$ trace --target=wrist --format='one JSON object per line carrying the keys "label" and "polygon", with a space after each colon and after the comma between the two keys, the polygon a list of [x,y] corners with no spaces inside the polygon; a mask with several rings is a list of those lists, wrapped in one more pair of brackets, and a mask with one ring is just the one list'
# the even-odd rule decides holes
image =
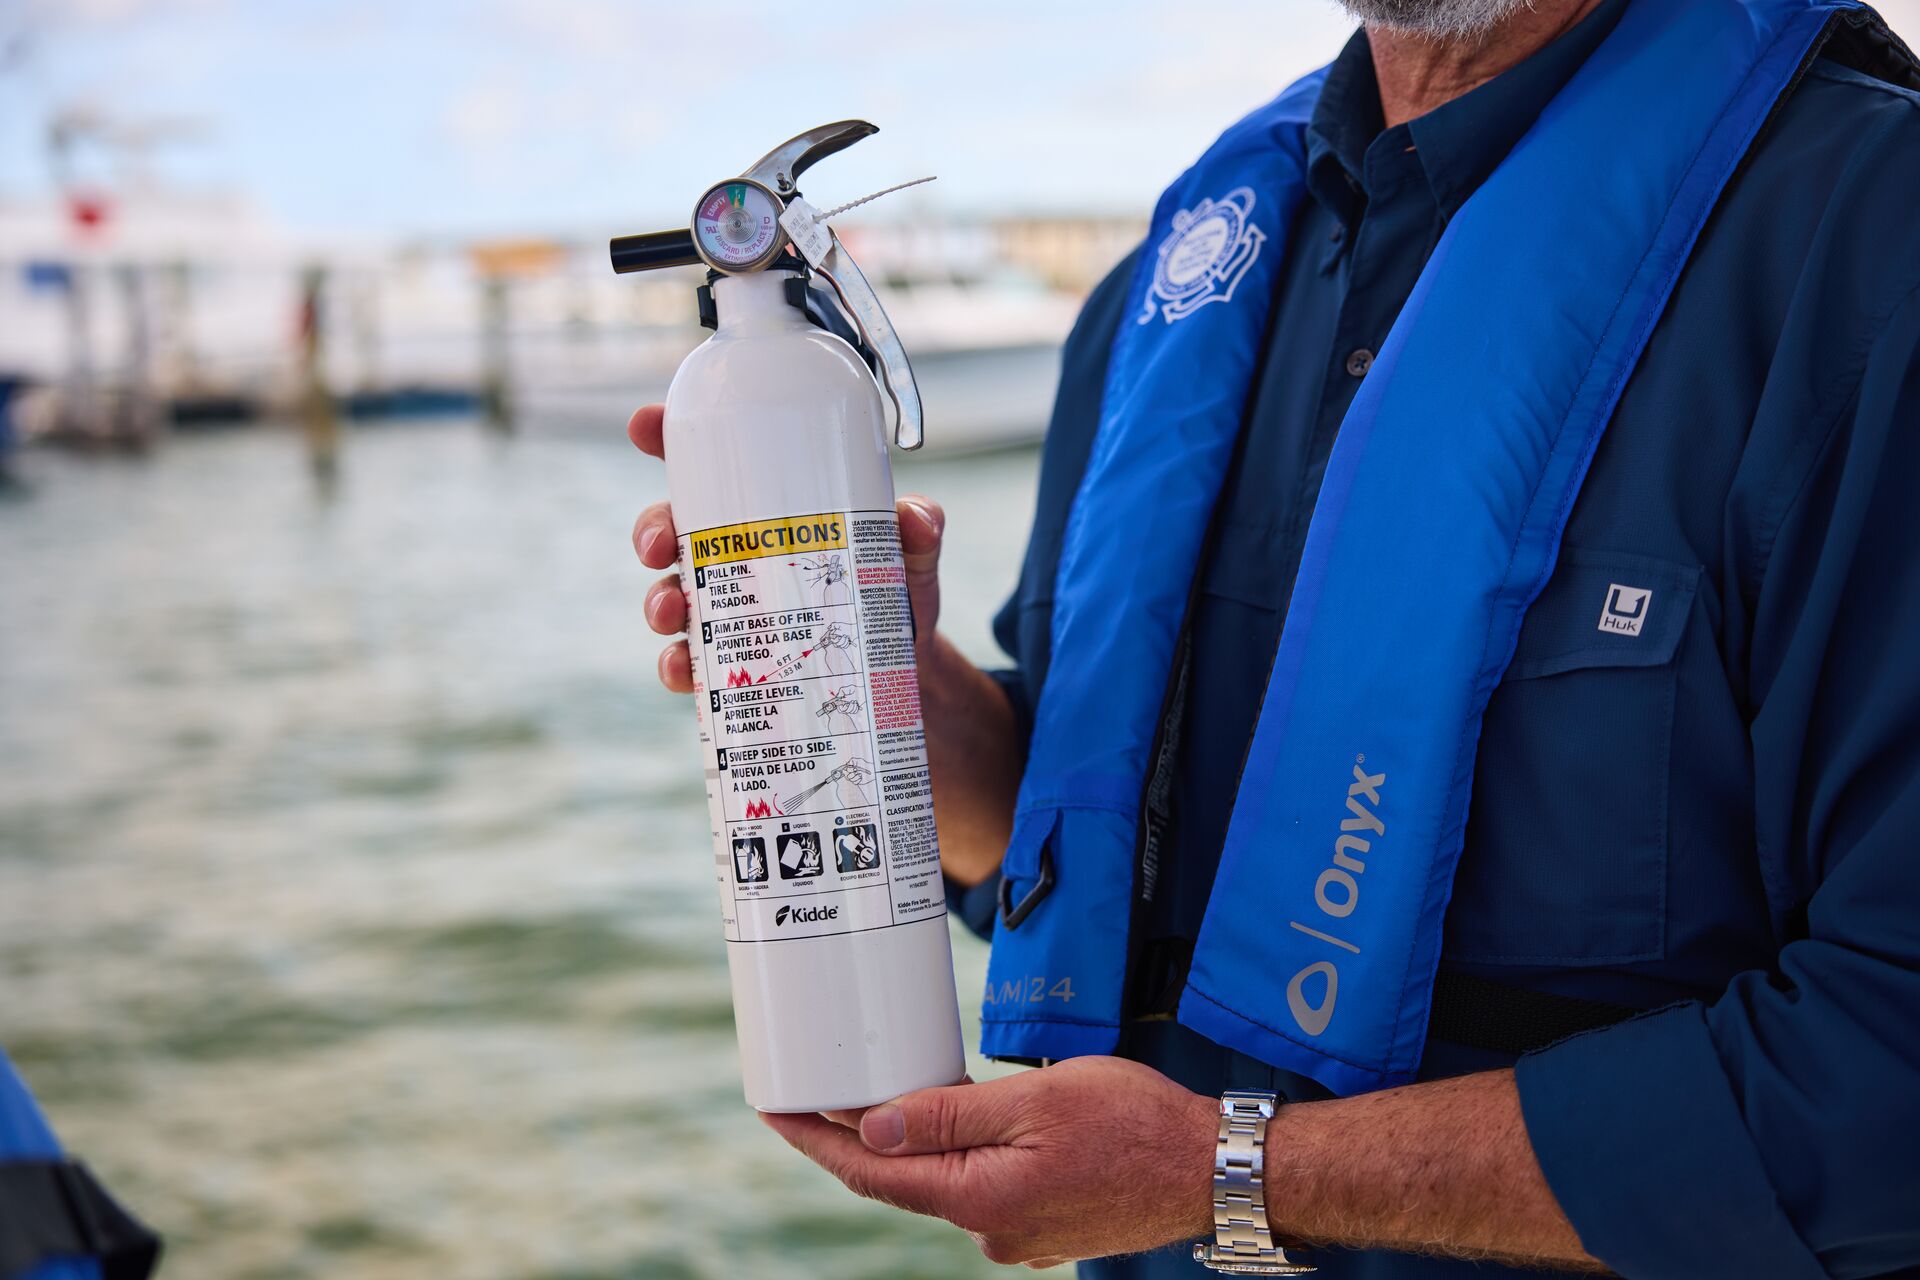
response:
{"label": "wrist", "polygon": [[915,659],[918,667],[923,703],[938,706],[953,705],[966,697],[968,692],[975,689],[976,677],[989,679],[941,631],[933,630],[916,636]]}
{"label": "wrist", "polygon": [[1214,1232],[1214,1170],[1220,1118],[1219,1097],[1194,1093],[1189,1095],[1186,1120],[1181,1131],[1190,1141],[1190,1156],[1185,1145],[1177,1166],[1183,1173],[1176,1200],[1181,1207],[1182,1239],[1211,1239]]}
{"label": "wrist", "polygon": [[967,889],[981,884],[997,870],[1009,836],[1024,754],[1012,705],[1000,683],[976,666],[947,639],[936,633],[927,638],[919,653],[919,688],[940,838],[942,869],[950,880]]}
{"label": "wrist", "polygon": [[1312,1193],[1304,1186],[1312,1163],[1310,1153],[1316,1103],[1293,1103],[1281,1107],[1268,1127],[1262,1183],[1269,1221],[1276,1239],[1299,1241],[1306,1238],[1305,1222],[1299,1207],[1310,1202]]}
{"label": "wrist", "polygon": [[1288,1111],[1278,1094],[1269,1090],[1231,1090],[1222,1095],[1217,1105],[1211,1196],[1212,1238],[1195,1245],[1193,1259],[1218,1272],[1236,1274],[1289,1275],[1315,1271],[1316,1266],[1288,1255],[1285,1248],[1293,1242],[1274,1210],[1275,1171],[1288,1162],[1277,1157],[1286,1132],[1278,1119]]}

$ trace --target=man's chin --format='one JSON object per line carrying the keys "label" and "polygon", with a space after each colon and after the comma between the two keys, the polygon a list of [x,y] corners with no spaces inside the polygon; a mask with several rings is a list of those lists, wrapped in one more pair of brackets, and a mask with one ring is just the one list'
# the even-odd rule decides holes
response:
{"label": "man's chin", "polygon": [[1368,28],[1389,30],[1436,40],[1465,40],[1485,35],[1517,10],[1529,6],[1530,0],[1341,0],[1342,5]]}

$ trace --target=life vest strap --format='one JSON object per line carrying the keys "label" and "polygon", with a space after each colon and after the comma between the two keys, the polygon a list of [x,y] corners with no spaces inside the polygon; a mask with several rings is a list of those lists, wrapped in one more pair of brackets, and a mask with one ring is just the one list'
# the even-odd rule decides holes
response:
{"label": "life vest strap", "polygon": [[1443,969],[1436,975],[1429,1026],[1429,1039],[1516,1056],[1537,1050],[1578,1033],[1604,1028],[1627,1020],[1644,1011],[1639,1008],[1511,986],[1475,976]]}
{"label": "life vest strap", "polygon": [[[1455,1045],[1517,1056],[1548,1046],[1572,1035],[1613,1025],[1643,1012],[1636,1007],[1522,988],[1443,968],[1436,976],[1428,1038]],[[1131,1021],[1172,1021],[1185,988],[1195,944],[1186,938],[1168,937],[1152,939],[1142,950],[1127,1014]]]}
{"label": "life vest strap", "polygon": [[98,1259],[103,1280],[146,1280],[157,1266],[161,1240],[111,1197],[82,1162],[70,1159],[9,1161],[0,1156],[0,1280],[12,1280],[53,1259],[80,1257]]}

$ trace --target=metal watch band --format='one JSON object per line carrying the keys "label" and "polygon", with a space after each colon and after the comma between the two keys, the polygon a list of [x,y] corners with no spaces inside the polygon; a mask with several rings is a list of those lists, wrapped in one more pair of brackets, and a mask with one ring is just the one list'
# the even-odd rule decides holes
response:
{"label": "metal watch band", "polygon": [[1229,1274],[1262,1275],[1291,1275],[1312,1272],[1317,1268],[1291,1260],[1272,1238],[1264,1198],[1264,1149],[1267,1126],[1277,1109],[1278,1095],[1261,1091],[1227,1091],[1220,1100],[1221,1117],[1214,1164],[1213,1191],[1215,1242],[1194,1245],[1193,1258],[1212,1270]]}

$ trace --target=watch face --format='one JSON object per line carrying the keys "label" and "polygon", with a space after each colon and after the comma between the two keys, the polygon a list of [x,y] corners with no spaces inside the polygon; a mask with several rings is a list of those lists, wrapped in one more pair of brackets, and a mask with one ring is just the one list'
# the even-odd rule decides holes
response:
{"label": "watch face", "polygon": [[696,245],[704,259],[718,271],[739,272],[759,269],[772,260],[785,240],[778,222],[781,206],[777,198],[758,182],[736,179],[716,185],[705,194],[696,209],[693,228]]}

